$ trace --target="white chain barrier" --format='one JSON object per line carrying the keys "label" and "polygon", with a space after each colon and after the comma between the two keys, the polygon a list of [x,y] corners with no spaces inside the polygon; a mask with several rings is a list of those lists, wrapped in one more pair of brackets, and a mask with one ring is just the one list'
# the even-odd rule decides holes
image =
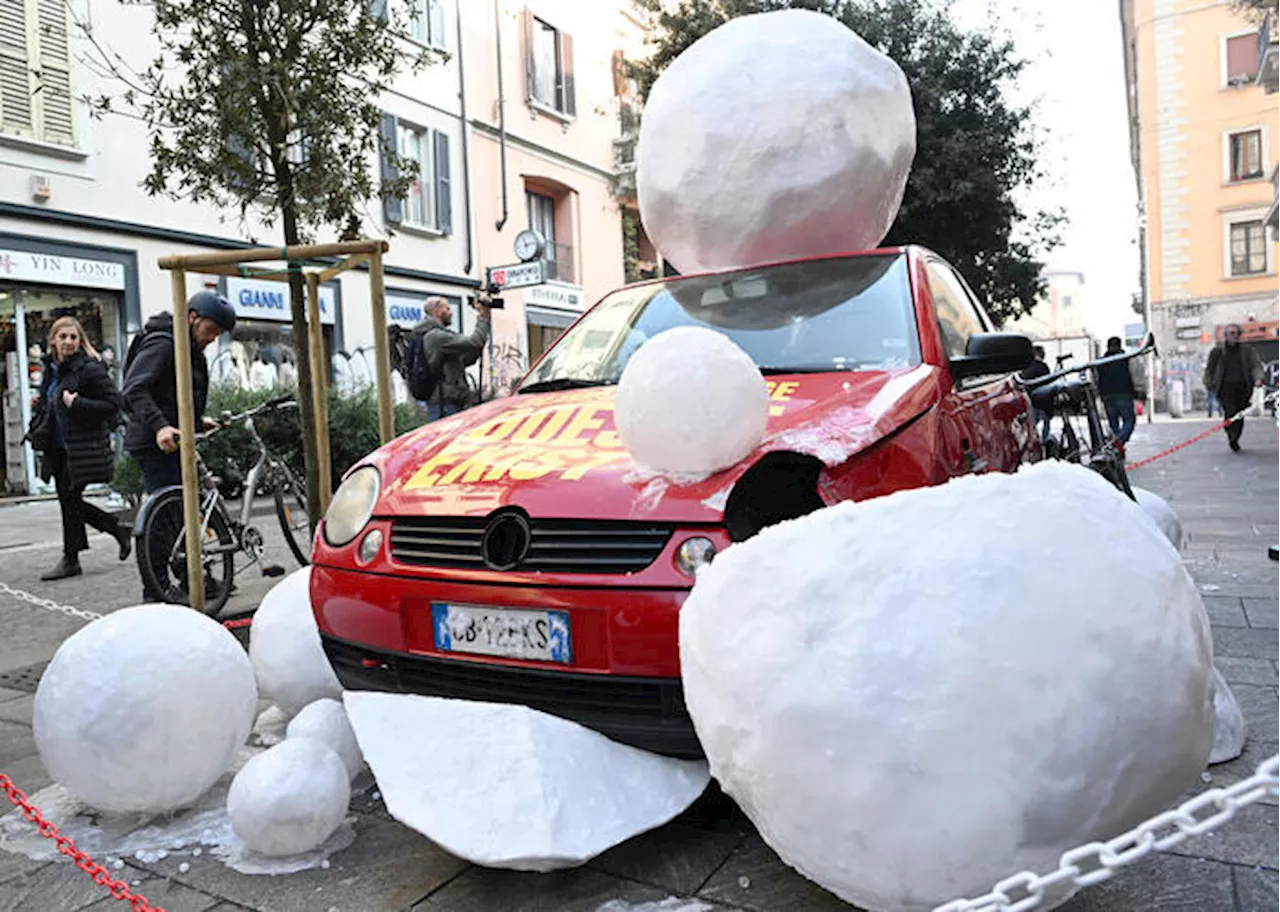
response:
{"label": "white chain barrier", "polygon": [[25,591],[11,587],[0,580],[0,594],[9,595],[22,602],[28,603],[40,608],[89,621],[101,618],[101,614],[67,605],[61,605],[51,600],[41,598]]}
{"label": "white chain barrier", "polygon": [[1093,842],[1063,853],[1057,871],[1041,876],[1025,871],[1002,880],[987,894],[977,898],[956,900],[936,908],[933,912],[1023,912],[1038,908],[1047,900],[1059,902],[1069,886],[1088,887],[1109,879],[1120,870],[1153,852],[1163,852],[1192,837],[1217,828],[1233,818],[1239,810],[1264,798],[1276,796],[1280,788],[1280,753],[1258,766],[1253,777],[1229,787],[1209,789],[1174,809],[1163,812],[1129,831],[1106,842]]}

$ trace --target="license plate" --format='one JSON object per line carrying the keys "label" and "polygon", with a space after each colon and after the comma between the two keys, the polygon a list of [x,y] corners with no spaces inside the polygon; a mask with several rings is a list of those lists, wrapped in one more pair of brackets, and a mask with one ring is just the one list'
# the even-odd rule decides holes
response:
{"label": "license plate", "polygon": [[435,646],[439,652],[469,653],[568,664],[572,661],[568,612],[496,608],[438,603],[432,603],[432,611]]}

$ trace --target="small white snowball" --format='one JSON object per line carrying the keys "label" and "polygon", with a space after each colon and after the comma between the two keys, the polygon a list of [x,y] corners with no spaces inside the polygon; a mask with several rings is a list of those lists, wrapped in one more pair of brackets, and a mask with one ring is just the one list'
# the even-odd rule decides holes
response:
{"label": "small white snowball", "polygon": [[754,450],[762,442],[768,421],[769,396],[763,377],[751,358],[725,335],[700,327],[678,327],[661,333],[644,343],[628,361],[619,383],[614,405],[615,421],[621,441],[636,464],[648,470],[677,475],[705,476],[735,464]]}
{"label": "small white snowball", "polygon": [[[957,897],[981,895],[1010,872],[1053,870],[1062,852],[1079,844],[1110,838],[1172,804],[1203,771],[1213,739],[1212,645],[1204,607],[1175,550],[1129,500],[1088,469],[1049,461],[1010,475],[969,476],[935,487],[834,506],[771,528],[726,550],[702,571],[681,610],[679,640],[686,701],[714,775],[786,862],[850,903],[879,912],[927,910]],[[1026,535],[1027,517],[1035,517],[1036,535]]]}
{"label": "small white snowball", "polygon": [[1246,726],[1242,711],[1232,691],[1219,670],[1215,667],[1213,673],[1215,719],[1213,745],[1209,763],[1216,764],[1236,758],[1242,753],[1246,735]]}
{"label": "small white snowball", "polygon": [[62,643],[41,679],[35,699],[33,727],[37,748],[51,777],[89,805],[103,811],[155,813],[174,810],[191,804],[229,768],[252,726],[258,696],[251,664],[235,637],[217,622],[193,610],[175,606],[143,605],[120,610],[90,623]]}
{"label": "small white snowball", "polygon": [[251,627],[249,654],[263,697],[274,702],[287,716],[292,716],[308,704],[322,698],[341,698],[342,689],[332,668],[324,654],[309,598],[310,567],[305,567],[291,574],[271,589],[263,599]]}
{"label": "small white snowball", "polygon": [[363,767],[363,757],[345,709],[339,701],[325,697],[308,705],[287,725],[287,738],[308,738],[319,741],[332,749],[343,761],[352,780],[357,776]]}
{"label": "small white snowball", "polygon": [[1157,495],[1145,489],[1132,487],[1137,504],[1165,535],[1173,546],[1180,551],[1184,542],[1183,526],[1169,503]]}
{"label": "small white snowball", "polygon": [[793,10],[738,17],[707,34],[678,56],[655,83],[647,99],[637,149],[637,192],[643,224],[662,254],[685,274],[875,247],[887,233],[897,214],[915,150],[915,122],[910,90],[900,67],[834,18],[809,11]]}
{"label": "small white snowball", "polygon": [[251,758],[234,779],[227,796],[227,811],[233,830],[249,849],[267,856],[284,857],[307,852],[323,844],[345,818],[350,798],[350,789],[346,766],[335,752],[321,742],[300,738],[287,740]]}
{"label": "small white snowball", "polygon": [[190,864],[185,862],[179,864],[178,870],[179,872],[184,874],[190,872]]}

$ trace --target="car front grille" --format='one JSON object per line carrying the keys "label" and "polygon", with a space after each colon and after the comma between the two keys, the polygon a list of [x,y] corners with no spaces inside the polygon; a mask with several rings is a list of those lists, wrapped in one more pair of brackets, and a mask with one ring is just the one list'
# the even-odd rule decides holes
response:
{"label": "car front grille", "polygon": [[[530,539],[527,555],[514,570],[568,573],[624,574],[644,570],[661,554],[673,532],[670,526],[627,522],[554,519],[530,519]],[[416,517],[395,519],[392,527],[391,550],[393,559],[401,563],[420,566],[483,569],[486,565],[482,550],[482,542],[489,517]]]}

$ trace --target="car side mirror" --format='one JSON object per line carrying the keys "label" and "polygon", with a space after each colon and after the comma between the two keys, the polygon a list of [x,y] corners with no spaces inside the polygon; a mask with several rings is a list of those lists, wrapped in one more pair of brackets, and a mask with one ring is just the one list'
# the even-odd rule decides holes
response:
{"label": "car side mirror", "polygon": [[956,380],[971,377],[1012,373],[1024,370],[1034,359],[1033,345],[1029,336],[1013,333],[975,333],[967,341],[965,356],[950,359],[951,372]]}

